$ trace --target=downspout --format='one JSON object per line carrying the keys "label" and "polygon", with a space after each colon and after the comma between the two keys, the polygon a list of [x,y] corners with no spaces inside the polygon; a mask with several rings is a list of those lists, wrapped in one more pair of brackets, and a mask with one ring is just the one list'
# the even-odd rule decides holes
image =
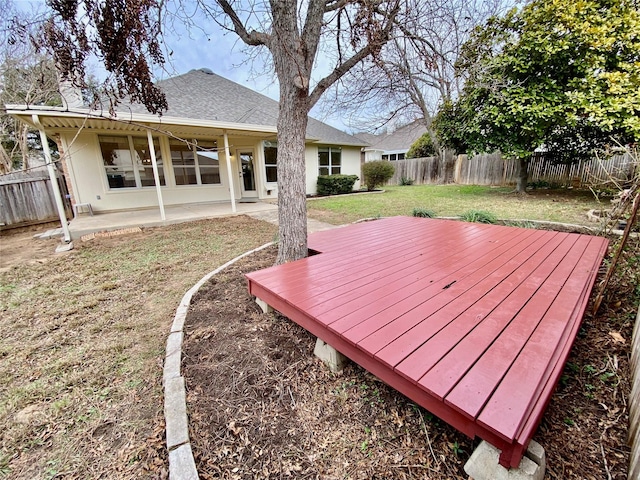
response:
{"label": "downspout", "polygon": [[162,221],[166,220],[165,212],[160,182],[158,169],[155,149],[151,132],[150,130],[147,130],[147,135],[153,170],[154,178],[160,211]]}
{"label": "downspout", "polygon": [[232,211],[232,213],[236,213],[235,193],[234,188],[234,182],[233,184],[234,177],[232,173],[229,145],[227,131],[224,129],[223,134],[224,140],[225,156],[228,174],[228,178],[230,191]]}
{"label": "downspout", "polygon": [[64,242],[67,243],[71,242],[71,237],[68,225],[62,197],[55,172],[46,134],[37,114],[33,114],[32,119],[39,131],[45,160],[51,183],[61,225],[64,235]]}

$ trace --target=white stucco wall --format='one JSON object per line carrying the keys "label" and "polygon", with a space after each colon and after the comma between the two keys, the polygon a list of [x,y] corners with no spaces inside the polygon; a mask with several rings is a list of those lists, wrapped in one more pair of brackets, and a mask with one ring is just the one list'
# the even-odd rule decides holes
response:
{"label": "white stucco wall", "polygon": [[[317,181],[319,165],[318,164],[318,145],[309,143],[306,147],[306,193],[313,196],[317,190]],[[356,175],[361,179],[361,162],[360,157],[361,151],[360,147],[343,146],[341,153],[341,173],[347,175]],[[353,185],[356,190],[360,188],[360,179]]]}
{"label": "white stucco wall", "polygon": [[[76,136],[75,132],[60,132],[63,148],[67,154],[67,167],[71,176],[71,186],[76,203],[90,203],[95,212],[158,207],[158,200],[155,187],[129,188],[110,188],[105,171],[98,135],[125,136],[126,132],[105,131],[99,132],[82,133]],[[210,138],[218,141],[221,185],[176,185],[172,168],[169,142],[167,137],[155,135],[159,140],[160,148],[155,155],[163,160],[166,186],[161,187],[164,205],[170,205],[230,201],[229,179],[224,152],[224,143],[222,138]],[[236,200],[242,197],[242,178],[238,163],[238,154],[240,150],[252,150],[254,155],[257,198],[264,199],[277,198],[277,184],[267,182],[265,172],[263,142],[255,137],[237,137],[229,136],[232,176]],[[318,144],[307,144],[305,152],[306,165],[306,194],[316,194],[318,170]],[[341,164],[341,173],[361,176],[360,155],[360,147],[342,147]],[[360,180],[353,188],[360,189]]]}
{"label": "white stucco wall", "polygon": [[383,159],[382,158],[382,154],[385,153],[381,150],[365,150],[365,162],[375,161]]}

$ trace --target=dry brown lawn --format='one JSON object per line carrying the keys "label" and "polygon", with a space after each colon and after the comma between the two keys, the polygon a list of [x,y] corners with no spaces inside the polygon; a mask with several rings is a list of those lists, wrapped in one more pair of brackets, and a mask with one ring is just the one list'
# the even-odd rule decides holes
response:
{"label": "dry brown lawn", "polygon": [[97,239],[77,245],[70,254],[52,256],[55,242],[33,240],[30,232],[2,236],[2,270],[0,274],[0,311],[2,331],[0,342],[0,478],[25,479],[162,478],[166,473],[161,377],[165,342],[176,308],[185,292],[205,274],[239,254],[273,240],[276,228],[272,225],[245,217],[233,217],[144,230],[140,233]]}

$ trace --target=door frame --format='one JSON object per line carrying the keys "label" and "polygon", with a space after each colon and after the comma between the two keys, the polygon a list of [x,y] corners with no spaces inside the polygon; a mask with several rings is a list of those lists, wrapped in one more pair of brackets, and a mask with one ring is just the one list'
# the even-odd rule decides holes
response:
{"label": "door frame", "polygon": [[[252,146],[242,148],[238,148],[235,150],[237,162],[237,167],[239,176],[240,190],[241,198],[258,198],[257,166],[256,149]],[[252,175],[253,173],[253,182],[254,190],[246,190],[245,185],[244,176],[245,174],[242,161],[242,154],[247,154],[247,152],[251,154],[253,166]]]}

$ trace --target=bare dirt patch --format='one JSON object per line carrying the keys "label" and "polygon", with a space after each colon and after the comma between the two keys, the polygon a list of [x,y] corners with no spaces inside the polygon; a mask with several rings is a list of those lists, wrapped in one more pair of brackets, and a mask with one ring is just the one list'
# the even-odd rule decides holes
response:
{"label": "bare dirt patch", "polygon": [[54,238],[45,240],[35,239],[33,235],[52,229],[59,227],[59,223],[46,224],[9,230],[0,231],[0,272],[8,269],[14,265],[23,264],[33,264],[44,263],[55,255],[55,250],[59,243],[60,238]]}
{"label": "bare dirt patch", "polygon": [[[332,374],[313,355],[314,337],[278,313],[263,315],[250,297],[242,274],[274,264],[275,248],[249,256],[212,279],[195,297],[186,324],[183,369],[187,383],[187,398],[192,446],[201,478],[253,479],[282,477],[331,479],[406,478],[467,478],[462,467],[477,444],[399,394],[353,363],[339,374]],[[617,272],[598,315],[587,315],[560,383],[535,438],[547,452],[547,479],[626,479],[629,453],[626,444],[628,418],[627,399],[629,392],[629,347],[638,299],[640,241],[634,240],[627,249],[624,266]]]}

